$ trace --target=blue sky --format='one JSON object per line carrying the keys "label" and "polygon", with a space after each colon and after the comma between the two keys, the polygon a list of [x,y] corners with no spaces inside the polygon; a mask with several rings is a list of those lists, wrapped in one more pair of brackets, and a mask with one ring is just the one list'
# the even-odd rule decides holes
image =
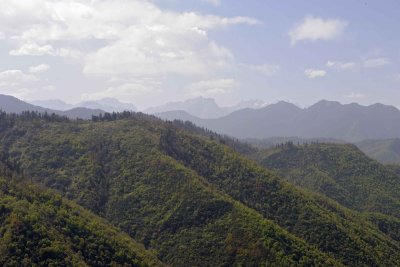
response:
{"label": "blue sky", "polygon": [[170,101],[202,96],[215,98],[221,105],[231,105],[241,100],[260,99],[268,103],[285,100],[305,107],[321,99],[337,100],[344,103],[357,102],[364,104],[379,102],[400,107],[400,1],[359,1],[355,0],[315,1],[163,0],[94,0],[90,1],[76,0],[4,0],[0,4],[0,93],[11,94],[27,100],[44,99],[61,99],[70,102],[108,97],[114,97],[127,102],[131,102],[141,108],[157,105]]}

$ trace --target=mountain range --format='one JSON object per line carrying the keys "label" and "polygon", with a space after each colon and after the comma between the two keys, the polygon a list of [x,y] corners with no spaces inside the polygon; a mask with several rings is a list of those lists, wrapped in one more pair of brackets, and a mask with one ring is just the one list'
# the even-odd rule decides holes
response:
{"label": "mountain range", "polygon": [[183,111],[171,111],[156,114],[161,118],[171,120],[188,120],[198,125],[214,131],[232,136],[238,138],[258,138],[263,139],[273,137],[291,137],[295,136],[301,138],[328,138],[342,140],[349,142],[356,142],[368,139],[387,139],[400,137],[400,112],[396,107],[380,104],[376,104],[368,106],[363,106],[355,103],[349,104],[341,104],[338,102],[323,100],[307,108],[300,108],[293,104],[285,102],[281,102],[269,105],[259,109],[244,109],[233,112],[223,117],[214,119],[202,119]]}
{"label": "mountain range", "polygon": [[[146,113],[153,113],[162,119],[190,121],[201,127],[242,139],[269,139],[273,138],[307,140],[331,140],[335,142],[351,142],[356,143],[367,140],[373,140],[394,139],[400,137],[400,110],[392,106],[378,104],[363,106],[355,103],[342,105],[338,102],[323,100],[307,108],[300,108],[293,104],[281,101],[275,104],[265,106],[259,101],[249,101],[241,103],[233,107],[219,107],[213,99],[200,97],[182,102],[169,103],[163,106],[148,109]],[[96,101],[87,101],[73,106],[59,100],[41,101],[33,101],[36,105],[27,103],[11,96],[0,95],[0,106],[4,111],[12,113],[20,113],[24,111],[31,111],[52,113],[73,118],[89,119],[93,115],[108,112],[132,111],[137,109],[131,104],[124,103],[112,98],[107,98]],[[215,117],[226,113],[230,114],[215,118],[199,118],[202,117]],[[245,106],[260,107],[262,108],[240,108]],[[364,148],[367,143],[362,143],[359,147]],[[368,148],[363,149],[371,154]]]}
{"label": "mountain range", "polygon": [[246,108],[253,108],[255,109],[263,107],[266,104],[260,100],[252,100],[242,101],[237,104],[233,106],[227,107],[222,107],[217,104],[214,99],[210,98],[198,97],[179,102],[170,102],[164,105],[159,106],[146,109],[144,112],[150,114],[156,114],[166,112],[170,112],[181,111],[186,112],[191,115],[199,118],[206,119],[210,119],[222,117],[227,115],[234,111]]}
{"label": "mountain range", "polygon": [[39,113],[44,114],[44,113],[53,114],[75,119],[77,118],[82,119],[91,119],[93,115],[98,115],[106,112],[99,109],[91,109],[82,107],[78,107],[63,111],[51,109],[33,105],[18,99],[12,96],[6,95],[0,95],[0,109],[5,112],[19,114],[25,111],[30,111]]}
{"label": "mountain range", "polygon": [[[96,117],[91,120],[70,120],[32,114],[10,115],[0,112],[0,212],[0,262],[3,266],[24,263],[28,265],[69,265],[73,263],[82,265],[175,266],[396,266],[400,265],[399,210],[396,204],[399,200],[397,188],[400,177],[397,171],[370,160],[357,150],[348,152],[347,145],[337,144],[336,152],[317,150],[316,158],[299,156],[300,163],[310,167],[317,165],[316,173],[331,170],[325,167],[334,156],[342,173],[339,188],[345,183],[354,184],[359,189],[356,195],[369,200],[364,206],[358,201],[346,203],[326,193],[303,189],[287,181],[286,175],[279,173],[275,167],[270,169],[252,160],[253,155],[267,155],[251,148],[241,156],[237,149],[245,151],[245,144],[183,122],[166,122],[149,115],[129,112]],[[311,183],[320,184],[311,171],[305,179]],[[380,204],[389,199],[393,201],[386,211]],[[289,171],[295,167],[290,161],[283,161]],[[325,174],[335,180],[335,172]],[[388,197],[380,199],[376,192]]]}
{"label": "mountain range", "polygon": [[40,100],[32,101],[31,104],[51,109],[64,111],[76,108],[82,108],[102,110],[108,112],[136,111],[138,109],[134,105],[129,103],[125,103],[113,98],[104,98],[99,100],[91,101],[84,101],[77,104],[68,104],[61,100]]}

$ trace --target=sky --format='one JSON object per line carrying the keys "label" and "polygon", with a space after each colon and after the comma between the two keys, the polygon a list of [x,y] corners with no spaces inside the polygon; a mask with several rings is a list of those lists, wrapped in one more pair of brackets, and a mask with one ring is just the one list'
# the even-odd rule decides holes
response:
{"label": "sky", "polygon": [[1,0],[0,8],[0,93],[12,95],[28,101],[51,99],[60,99],[70,103],[112,97],[143,108],[201,96],[214,98],[221,105],[232,105],[242,100],[258,99],[271,103],[284,100],[306,107],[322,99],[335,100],[344,103],[356,102],[367,105],[378,102],[400,107],[400,0],[375,1],[347,0],[279,0],[111,0]]}

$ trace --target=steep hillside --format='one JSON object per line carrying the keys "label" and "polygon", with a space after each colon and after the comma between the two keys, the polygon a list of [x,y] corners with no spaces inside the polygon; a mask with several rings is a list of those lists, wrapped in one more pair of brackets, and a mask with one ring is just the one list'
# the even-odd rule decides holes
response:
{"label": "steep hillside", "polygon": [[384,164],[400,164],[400,138],[395,139],[381,140],[366,140],[355,144],[363,151],[363,152],[372,158],[375,159]]}
{"label": "steep hillside", "polygon": [[125,265],[132,266],[164,266],[153,254],[114,227],[107,223],[102,219],[94,215],[73,203],[53,193],[25,182],[18,182],[10,179],[0,178],[0,266],[7,266],[121,266]]}
{"label": "steep hillside", "polygon": [[294,184],[312,191],[321,193],[337,201],[344,206],[361,211],[373,211],[395,216],[400,218],[400,176],[393,171],[366,156],[355,145],[325,144],[316,144],[297,146],[290,143],[275,148],[260,151],[255,157],[263,166],[273,170],[290,182]]}
{"label": "steep hillside", "polygon": [[[181,161],[187,166],[195,170],[222,191],[260,212],[263,216],[276,222],[280,225],[321,249],[338,257],[346,264],[353,265],[362,261],[358,256],[362,254],[367,258],[374,254],[375,248],[367,249],[367,244],[373,240],[366,236],[370,235],[369,231],[375,232],[368,224],[364,225],[362,230],[358,227],[364,223],[352,214],[328,200],[312,194],[305,194],[286,184],[281,182],[274,176],[251,163],[221,147],[216,146],[212,143],[205,143],[191,135],[179,136],[172,134],[168,139],[166,150],[168,154]],[[370,251],[364,254],[357,252],[361,247]],[[357,259],[347,260],[350,254]],[[371,261],[368,265],[373,264]]]}
{"label": "steep hillside", "polygon": [[[133,119],[97,123],[87,122],[56,123],[37,120],[27,121],[15,121],[11,129],[2,132],[3,150],[19,172],[46,186],[57,189],[66,196],[107,219],[150,248],[155,250],[162,261],[174,266],[182,266],[265,265],[317,265],[336,266],[340,264],[327,255],[314,248],[301,239],[289,233],[277,225],[263,218],[260,214],[216,190],[197,174],[159,151],[159,138],[167,125],[149,119],[143,120],[139,116]],[[398,261],[394,257],[389,261]]]}
{"label": "steep hillside", "polygon": [[173,266],[270,265],[284,266],[292,264],[310,266],[320,265],[391,266],[400,264],[400,243],[356,214],[324,198],[297,189],[221,144],[207,137],[202,137],[145,115],[124,113],[114,117],[108,114],[95,122],[81,121],[55,121],[51,119],[2,117],[0,128],[2,150],[21,173],[39,183],[58,190],[64,195],[105,218],[151,249],[155,250],[162,261]]}

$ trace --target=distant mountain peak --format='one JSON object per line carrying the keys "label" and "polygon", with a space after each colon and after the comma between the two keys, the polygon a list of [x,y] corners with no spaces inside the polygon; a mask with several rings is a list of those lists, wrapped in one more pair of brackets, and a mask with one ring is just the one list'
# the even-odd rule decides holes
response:
{"label": "distant mountain peak", "polygon": [[321,100],[319,101],[310,107],[310,108],[321,107],[336,107],[343,106],[340,102],[336,101],[325,100]]}
{"label": "distant mountain peak", "polygon": [[271,109],[271,108],[275,109],[284,110],[301,110],[301,108],[300,108],[294,104],[286,101],[280,101],[274,104],[268,105],[263,107],[264,111],[266,109]]}
{"label": "distant mountain peak", "polygon": [[278,101],[277,103],[271,105],[289,106],[297,106],[295,105],[294,104],[287,101],[280,100],[282,101]]}

